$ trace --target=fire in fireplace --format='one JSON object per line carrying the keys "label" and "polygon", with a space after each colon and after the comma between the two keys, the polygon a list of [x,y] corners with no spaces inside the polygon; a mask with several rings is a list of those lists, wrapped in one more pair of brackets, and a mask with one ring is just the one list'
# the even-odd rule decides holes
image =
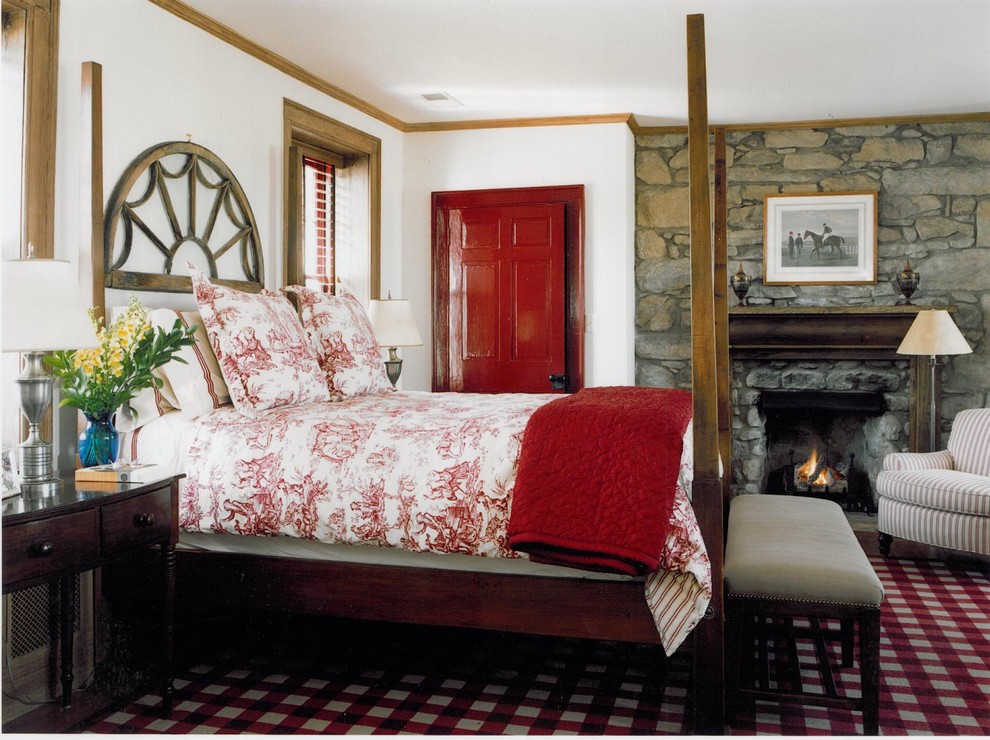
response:
{"label": "fire in fireplace", "polygon": [[833,466],[824,456],[819,457],[818,448],[813,448],[810,456],[801,466],[794,466],[793,484],[796,490],[802,492],[848,494],[848,481],[847,474],[850,467],[841,462]]}

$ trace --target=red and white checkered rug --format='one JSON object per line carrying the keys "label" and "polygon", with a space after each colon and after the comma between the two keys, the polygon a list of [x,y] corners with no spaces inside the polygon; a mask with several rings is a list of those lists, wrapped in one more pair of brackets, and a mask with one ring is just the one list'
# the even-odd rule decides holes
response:
{"label": "red and white checkered rug", "polygon": [[[175,708],[169,721],[160,718],[160,697],[152,693],[93,722],[85,731],[101,733],[249,733],[582,734],[684,734],[691,665],[688,655],[664,662],[653,647],[425,628],[345,624],[299,620],[288,626],[297,633],[290,646],[263,631],[230,636],[227,652],[206,649],[208,661],[193,666],[177,677]],[[882,619],[881,734],[988,735],[990,731],[990,584],[985,566],[925,561],[873,559],[887,593]],[[741,708],[731,727],[732,734],[849,735],[863,731],[859,711],[787,706],[762,702]],[[819,685],[813,645],[799,641],[794,652],[781,651],[779,663],[796,660],[807,690]],[[858,692],[858,667],[835,672],[840,691]]]}

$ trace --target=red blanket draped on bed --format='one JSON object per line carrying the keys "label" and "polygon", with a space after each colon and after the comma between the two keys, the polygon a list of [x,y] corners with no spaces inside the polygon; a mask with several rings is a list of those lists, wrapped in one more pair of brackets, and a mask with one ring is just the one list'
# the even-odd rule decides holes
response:
{"label": "red blanket draped on bed", "polygon": [[691,393],[683,390],[630,387],[589,388],[551,402],[535,411],[525,429],[509,524],[509,546],[516,551],[527,552],[533,560],[586,569],[634,575],[656,570],[668,530],[682,450],[682,439],[692,412]]}

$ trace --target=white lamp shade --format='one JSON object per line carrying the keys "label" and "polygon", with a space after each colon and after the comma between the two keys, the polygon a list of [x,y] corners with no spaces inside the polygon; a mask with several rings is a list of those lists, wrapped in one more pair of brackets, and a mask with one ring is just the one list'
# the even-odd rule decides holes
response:
{"label": "white lamp shade", "polygon": [[2,334],[0,340],[3,352],[38,352],[79,349],[98,346],[95,330],[80,295],[79,277],[71,262],[47,259],[4,260],[0,265],[2,276]]}
{"label": "white lamp shade", "polygon": [[372,300],[369,305],[369,317],[379,344],[384,347],[422,346],[422,340],[414,320],[409,302],[403,299],[388,299],[386,300]]}
{"label": "white lamp shade", "polygon": [[939,355],[971,354],[972,350],[946,310],[927,310],[919,312],[897,350],[897,354],[934,356]]}

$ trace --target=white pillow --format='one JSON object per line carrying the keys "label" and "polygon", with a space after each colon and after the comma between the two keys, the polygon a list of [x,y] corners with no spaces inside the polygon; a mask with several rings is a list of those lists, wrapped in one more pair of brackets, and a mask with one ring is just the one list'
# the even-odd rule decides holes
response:
{"label": "white pillow", "polygon": [[155,369],[152,374],[162,379],[163,385],[161,389],[153,387],[142,389],[129,401],[125,408],[118,409],[114,421],[115,428],[122,433],[134,431],[149,422],[179,407],[173,390],[167,378],[163,373],[164,367]]}
{"label": "white pillow", "polygon": [[392,392],[393,388],[387,377],[380,347],[365,309],[355,297],[341,288],[337,295],[319,292],[302,286],[289,286],[285,290],[298,295],[300,319],[316,351],[320,366],[324,372],[331,397],[335,399]]}
{"label": "white pillow", "polygon": [[177,354],[186,364],[172,360],[161,368],[171,387],[173,396],[176,400],[175,406],[181,410],[183,417],[193,419],[231,402],[230,393],[221,373],[217,359],[211,346],[203,320],[198,312],[178,312],[171,309],[156,309],[149,312],[149,319],[155,328],[161,327],[169,332],[177,318],[185,328],[195,325],[194,345],[181,348]]}
{"label": "white pillow", "polygon": [[195,297],[212,346],[236,409],[245,416],[256,418],[259,411],[277,407],[329,400],[329,393],[314,350],[310,344],[294,310],[287,298],[266,291],[256,294],[250,294],[212,283],[204,273],[189,263]]}

